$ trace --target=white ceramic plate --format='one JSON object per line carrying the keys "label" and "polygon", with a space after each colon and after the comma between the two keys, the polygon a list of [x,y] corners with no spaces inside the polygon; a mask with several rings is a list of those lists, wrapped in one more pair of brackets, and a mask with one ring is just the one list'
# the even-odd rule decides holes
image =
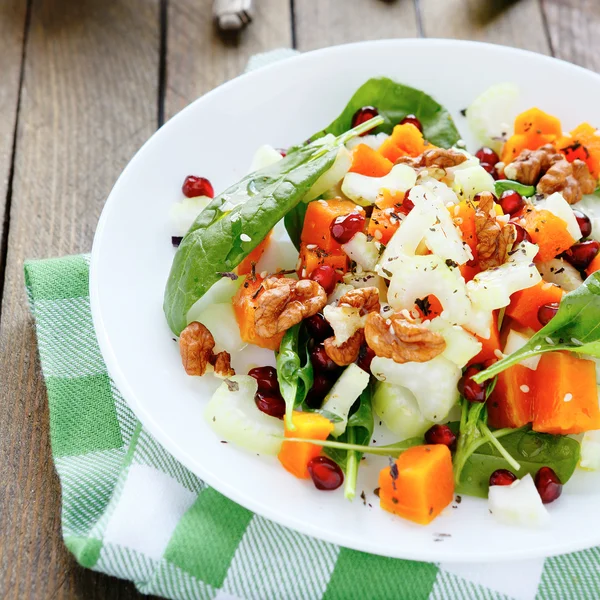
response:
{"label": "white ceramic plate", "polygon": [[[552,521],[547,529],[533,530],[498,525],[489,514],[486,501],[468,498],[450,508],[430,526],[417,526],[381,511],[373,492],[381,459],[368,458],[357,488],[365,491],[368,504],[346,501],[341,493],[318,492],[309,481],[295,480],[272,458],[260,458],[222,443],[204,422],[201,412],[217,383],[213,377],[193,378],[184,375],[176,345],[162,313],[163,290],[173,257],[168,216],[170,206],[181,198],[181,182],[190,173],[209,176],[218,192],[245,174],[256,148],[265,142],[281,148],[303,140],[338,116],[354,91],[369,77],[384,75],[426,91],[451,111],[471,150],[475,149],[460,111],[491,84],[507,81],[516,82],[522,90],[521,109],[536,105],[562,118],[566,130],[583,120],[600,123],[600,76],[569,64],[523,51],[490,45],[446,40],[391,40],[348,45],[312,52],[242,76],[203,96],[171,120],[144,145],[119,178],[104,208],[94,241],[91,269],[91,301],[95,327],[108,370],[138,418],[163,446],[187,467],[229,498],[265,517],[302,532],[343,546],[387,556],[434,561],[483,561],[532,557],[568,552],[600,543],[600,522],[596,516],[600,501],[600,477],[581,473],[570,481],[562,497],[550,507]],[[439,532],[452,534],[441,543],[435,541]]]}

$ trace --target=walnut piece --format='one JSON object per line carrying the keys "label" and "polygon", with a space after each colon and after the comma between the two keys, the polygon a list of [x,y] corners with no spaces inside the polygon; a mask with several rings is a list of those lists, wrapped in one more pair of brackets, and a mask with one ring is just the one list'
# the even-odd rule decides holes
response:
{"label": "walnut piece", "polygon": [[209,364],[214,365],[214,371],[216,375],[225,377],[235,375],[235,372],[230,364],[230,356],[228,352],[224,351],[214,354],[215,340],[211,333],[206,326],[198,322],[191,322],[181,333],[179,339],[179,344],[182,363],[187,374],[194,376],[200,376],[204,375]]}
{"label": "walnut piece", "polygon": [[325,351],[329,358],[339,366],[346,366],[354,362],[358,359],[361,347],[365,339],[364,329],[359,329],[346,341],[339,345],[335,345],[333,337],[326,339],[324,343]]}
{"label": "walnut piece", "polygon": [[596,187],[597,183],[591,174],[586,163],[576,158],[572,163],[563,158],[552,165],[541,178],[537,186],[537,191],[544,194],[549,195],[555,192],[560,192],[566,201],[570,204],[574,204],[582,199],[583,195],[593,193]]}
{"label": "walnut piece", "polygon": [[467,160],[467,155],[452,149],[436,148],[432,148],[424,151],[421,155],[414,157],[400,157],[395,164],[406,164],[416,169],[423,168],[430,168],[434,167],[442,169],[445,169],[459,165]]}
{"label": "walnut piece", "polygon": [[310,280],[304,280],[296,281],[288,278],[270,277],[263,281],[262,287],[263,289],[259,296],[254,318],[256,331],[259,336],[270,338],[300,322],[304,319],[319,312],[327,303],[327,295],[324,289],[317,282]]}
{"label": "walnut piece", "polygon": [[521,152],[511,163],[505,166],[504,171],[505,176],[509,179],[517,181],[526,185],[535,185],[543,174],[555,163],[563,159],[563,155],[557,152],[551,144],[547,144],[534,151],[526,149]]}
{"label": "walnut piece", "polygon": [[502,227],[496,218],[493,196],[490,192],[481,192],[479,195],[480,201],[475,213],[475,222],[477,241],[477,254],[480,267],[485,270],[500,266],[505,262],[516,238],[516,231],[513,225],[509,224]]}
{"label": "walnut piece", "polygon": [[398,363],[415,362],[425,362],[431,360],[444,351],[446,343],[443,337],[438,333],[430,331],[425,325],[417,323],[406,310],[392,315],[386,319],[378,313],[373,312],[368,315],[364,332],[367,343],[377,356],[389,358]]}
{"label": "walnut piece", "polygon": [[340,306],[346,305],[358,309],[363,314],[380,310],[379,289],[373,286],[350,290],[340,297],[338,304]]}
{"label": "walnut piece", "polygon": [[225,351],[222,351],[211,357],[211,364],[213,364],[215,374],[220,377],[229,377],[235,375],[235,370],[231,366],[230,362],[231,358],[229,353]]}

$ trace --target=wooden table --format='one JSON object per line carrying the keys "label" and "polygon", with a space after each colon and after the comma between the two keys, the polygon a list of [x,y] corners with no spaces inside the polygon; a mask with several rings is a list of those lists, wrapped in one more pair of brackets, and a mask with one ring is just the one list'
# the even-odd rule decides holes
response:
{"label": "wooden table", "polygon": [[[210,0],[1,0],[0,5],[0,224],[0,475],[0,596],[13,599],[74,598],[137,598],[134,585],[80,568],[62,545],[60,529],[60,488],[51,462],[46,395],[38,361],[35,336],[24,291],[22,265],[25,258],[56,256],[89,251],[99,214],[114,181],[133,154],[160,124],[200,95],[240,73],[251,55],[274,48],[292,46],[302,51],[351,41],[380,38],[428,36],[484,40],[550,54],[600,72],[600,2],[589,0],[256,0],[256,21],[238,38],[221,39],[213,29]],[[510,80],[510,73],[498,73],[499,80]]]}

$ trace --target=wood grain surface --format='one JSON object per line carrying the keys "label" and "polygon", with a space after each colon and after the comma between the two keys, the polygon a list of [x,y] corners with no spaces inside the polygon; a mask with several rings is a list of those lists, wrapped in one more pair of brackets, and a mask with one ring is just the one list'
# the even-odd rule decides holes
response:
{"label": "wood grain surface", "polygon": [[377,38],[428,36],[483,40],[549,53],[600,72],[600,3],[596,0],[257,0],[255,22],[238,36],[224,38],[213,29],[210,0],[3,0],[0,4],[0,220],[0,280],[3,292],[0,320],[0,491],[0,599],[128,599],[140,597],[132,584],[79,568],[62,544],[60,529],[60,491],[51,460],[46,395],[39,367],[35,337],[24,294],[22,268],[23,259],[89,251],[98,216],[110,188],[127,161],[163,119],[167,119],[203,93],[242,72],[250,55],[275,48],[294,46],[303,51],[334,44]]}

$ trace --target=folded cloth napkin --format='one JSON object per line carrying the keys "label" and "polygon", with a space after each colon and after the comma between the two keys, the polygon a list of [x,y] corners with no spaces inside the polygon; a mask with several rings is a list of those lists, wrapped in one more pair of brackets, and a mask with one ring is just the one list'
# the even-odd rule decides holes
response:
{"label": "folded cloth napkin", "polygon": [[[598,548],[561,557],[495,564],[434,564],[384,558],[343,548],[296,533],[252,513],[220,495],[176,461],[141,426],[108,375],[94,333],[88,295],[89,259],[88,255],[26,262],[25,278],[32,311],[35,318],[42,369],[48,392],[52,452],[62,488],[62,530],[65,544],[82,566],[133,581],[140,592],[175,599],[393,599],[427,600],[480,598],[557,599],[600,599],[600,552]],[[264,64],[265,56],[254,62]]]}

